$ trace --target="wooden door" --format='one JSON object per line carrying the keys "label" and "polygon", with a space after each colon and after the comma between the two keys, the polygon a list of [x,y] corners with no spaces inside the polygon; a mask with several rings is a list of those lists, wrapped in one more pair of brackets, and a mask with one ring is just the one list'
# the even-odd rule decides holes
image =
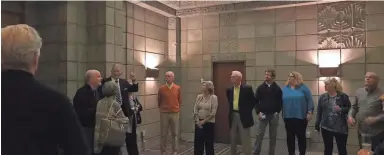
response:
{"label": "wooden door", "polygon": [[231,82],[230,80],[231,72],[236,70],[241,72],[243,75],[243,83],[245,83],[245,79],[246,75],[245,70],[245,63],[243,62],[219,62],[213,64],[213,81],[215,88],[215,93],[218,97],[218,103],[219,103],[217,112],[216,116],[215,131],[215,142],[229,144],[230,142],[229,122],[228,118],[229,108],[228,101],[226,95],[226,89],[230,87],[231,87]]}

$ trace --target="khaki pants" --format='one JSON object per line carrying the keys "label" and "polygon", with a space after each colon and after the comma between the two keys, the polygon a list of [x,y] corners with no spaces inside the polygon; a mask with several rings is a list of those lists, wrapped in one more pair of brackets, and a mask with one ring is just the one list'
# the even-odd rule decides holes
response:
{"label": "khaki pants", "polygon": [[160,115],[161,133],[161,140],[160,144],[161,150],[161,154],[162,154],[167,151],[166,150],[167,137],[169,128],[170,128],[172,137],[172,150],[173,152],[177,152],[178,151],[178,147],[179,129],[179,112],[174,113],[170,113],[162,112]]}
{"label": "khaki pants", "polygon": [[231,149],[231,155],[237,155],[237,138],[239,135],[241,139],[242,149],[243,155],[251,155],[251,141],[250,128],[243,128],[243,126],[241,122],[239,113],[234,112],[232,118],[232,123],[230,131]]}

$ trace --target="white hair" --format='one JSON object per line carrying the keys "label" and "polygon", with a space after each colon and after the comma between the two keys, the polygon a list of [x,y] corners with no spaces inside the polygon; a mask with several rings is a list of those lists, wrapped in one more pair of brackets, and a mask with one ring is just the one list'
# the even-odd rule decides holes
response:
{"label": "white hair", "polygon": [[2,59],[1,63],[2,65],[2,69],[16,69],[29,70],[32,64],[36,58],[40,56],[40,50],[42,46],[42,40],[39,34],[34,28],[29,26],[25,24],[19,24],[17,25],[10,25],[2,28],[1,35],[1,55]]}
{"label": "white hair", "polygon": [[99,71],[94,69],[90,70],[87,70],[85,74],[85,82],[87,82],[88,83],[92,75],[96,73],[99,73]]}
{"label": "white hair", "polygon": [[170,75],[169,74],[173,76],[174,78],[174,73],[172,71],[168,71],[164,74],[166,75]]}
{"label": "white hair", "polygon": [[237,76],[241,78],[242,78],[242,73],[239,71],[232,71],[232,76]]}

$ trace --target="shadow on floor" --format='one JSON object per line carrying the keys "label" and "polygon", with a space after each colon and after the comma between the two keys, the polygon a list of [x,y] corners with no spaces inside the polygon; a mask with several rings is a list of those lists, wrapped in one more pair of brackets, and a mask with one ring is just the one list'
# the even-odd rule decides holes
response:
{"label": "shadow on floor", "polygon": [[[194,151],[193,142],[180,142],[179,147],[179,155],[193,155]],[[214,147],[215,147],[215,155],[230,155],[230,147],[228,144],[224,144],[216,143]],[[159,146],[156,146],[140,152],[140,155],[160,155],[160,150]],[[277,148],[276,151],[276,155],[288,155],[286,148]],[[319,152],[307,152],[307,155],[323,155],[323,153]],[[239,145],[238,150],[238,155],[242,155],[241,148]],[[262,155],[267,154],[268,154],[268,151],[267,150],[263,150],[261,153]],[[166,152],[171,152],[171,148],[169,147],[167,149],[168,151]],[[295,153],[298,154],[298,152]]]}

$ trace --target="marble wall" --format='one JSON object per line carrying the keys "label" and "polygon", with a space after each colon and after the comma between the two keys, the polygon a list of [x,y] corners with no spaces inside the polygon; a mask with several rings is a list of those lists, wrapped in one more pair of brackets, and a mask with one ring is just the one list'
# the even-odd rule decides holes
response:
{"label": "marble wall", "polygon": [[[275,68],[277,72],[276,82],[282,86],[290,72],[295,70],[301,73],[305,81],[304,83],[309,86],[312,92],[314,101],[317,103],[318,96],[324,92],[324,84],[319,78],[318,65],[329,65],[333,63],[341,64],[341,79],[345,92],[353,99],[355,89],[363,86],[364,75],[366,71],[373,71],[384,77],[383,72],[379,69],[384,67],[384,47],[384,13],[380,8],[384,6],[384,2],[342,2],[332,3],[253,11],[216,14],[185,17],[181,18],[181,48],[182,68],[183,104],[181,116],[183,139],[192,140],[194,131],[191,110],[196,96],[199,91],[200,79],[212,80],[212,62],[219,61],[242,60],[246,62],[246,83],[256,88],[264,79],[264,69],[271,67]],[[357,142],[355,129],[351,128],[347,147],[352,151],[356,149]],[[322,140],[318,134],[313,133],[312,149],[319,150],[323,147]],[[279,145],[285,146],[285,130],[281,120],[278,132]],[[310,122],[308,131],[314,131],[314,121]],[[252,127],[252,137],[255,137],[256,128]],[[383,79],[380,86],[384,86]]]}

